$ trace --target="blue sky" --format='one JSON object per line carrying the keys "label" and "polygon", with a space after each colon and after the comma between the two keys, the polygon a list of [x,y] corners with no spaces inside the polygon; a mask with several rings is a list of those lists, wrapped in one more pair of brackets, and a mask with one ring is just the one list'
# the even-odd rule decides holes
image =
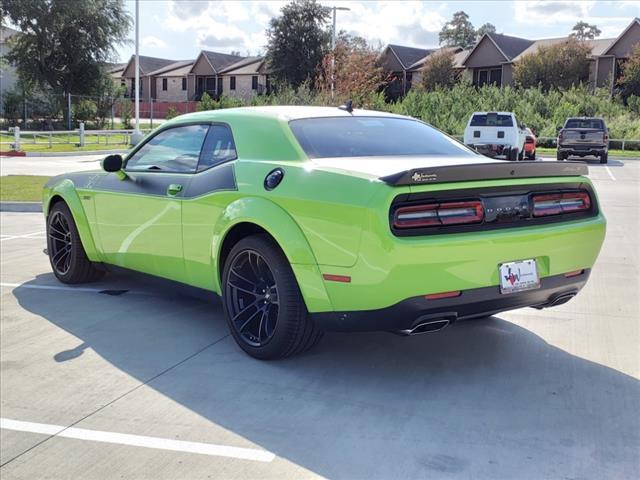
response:
{"label": "blue sky", "polygon": [[[487,22],[494,23],[499,33],[534,39],[565,36],[579,19],[595,24],[603,31],[601,38],[616,37],[630,22],[633,17],[640,16],[640,0],[624,1],[447,1],[320,1],[327,6],[344,6],[352,10],[338,12],[338,28],[364,37],[375,44],[393,43],[421,47],[438,46],[438,32],[455,11],[463,10],[470,15],[471,22],[477,27]],[[265,32],[270,18],[278,14],[280,9],[286,2],[274,0],[270,1],[140,0],[140,54],[180,60],[194,58],[201,49],[225,52],[238,51],[242,54],[261,54],[266,43]],[[131,44],[118,48],[120,60],[126,61],[134,51]],[[125,0],[132,17],[136,6],[134,0]]]}

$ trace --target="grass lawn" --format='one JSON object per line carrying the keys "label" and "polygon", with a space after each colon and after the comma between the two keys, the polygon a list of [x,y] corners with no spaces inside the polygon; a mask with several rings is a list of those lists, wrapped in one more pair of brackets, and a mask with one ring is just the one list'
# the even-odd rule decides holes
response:
{"label": "grass lawn", "polygon": [[42,198],[42,189],[44,184],[52,177],[44,176],[16,175],[0,176],[0,200],[5,201],[34,201],[39,202]]}
{"label": "grass lawn", "polygon": [[[126,135],[119,134],[109,135],[109,144],[107,144],[105,135],[97,135],[85,134],[85,146],[81,147],[76,146],[79,142],[79,135],[56,135],[52,137],[52,144],[49,148],[48,138],[43,131],[43,136],[36,136],[36,143],[33,143],[34,139],[33,136],[22,136],[21,145],[21,150],[27,152],[73,152],[103,150],[120,150],[129,148]],[[12,150],[10,145],[14,140],[13,135],[0,134],[0,150],[5,151]]]}
{"label": "grass lawn", "polygon": [[[637,158],[640,158],[640,151],[624,150],[609,150],[609,157]],[[548,148],[538,147],[535,151],[539,154],[549,155],[555,157],[556,153],[556,148]]]}

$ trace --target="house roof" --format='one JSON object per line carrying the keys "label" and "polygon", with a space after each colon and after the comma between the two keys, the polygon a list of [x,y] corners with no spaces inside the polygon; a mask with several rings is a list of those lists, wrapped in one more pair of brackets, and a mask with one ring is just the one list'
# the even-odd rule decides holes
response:
{"label": "house roof", "polygon": [[[176,60],[173,60],[161,58],[144,56],[140,55],[139,58],[140,70],[140,74],[144,76],[149,75],[150,73],[160,69],[166,66],[176,62]],[[131,66],[135,64],[135,55],[132,55],[124,70],[126,72],[129,68]]]}
{"label": "house roof", "polygon": [[411,71],[415,71],[421,69],[424,65],[429,56],[433,54],[445,52],[454,52],[454,63],[455,61],[455,56],[463,49],[460,47],[440,47],[442,48],[430,50],[429,53],[419,60],[410,65],[407,70]]}
{"label": "house roof", "polygon": [[509,36],[495,33],[488,33],[484,35],[489,37],[495,44],[508,61],[512,60],[513,58],[517,56],[529,47],[534,41],[518,37]]}
{"label": "house roof", "polygon": [[602,55],[606,55],[623,36],[636,24],[640,25],[640,19],[639,17],[635,17],[632,21],[618,37],[612,41],[608,47],[600,54]]}
{"label": "house roof", "polygon": [[216,72],[219,72],[229,66],[245,58],[241,56],[233,55],[210,51],[203,50],[201,53],[206,57],[209,62]]}
{"label": "house roof", "polygon": [[[537,53],[541,46],[547,47],[565,42],[571,37],[557,37],[559,38],[554,38],[535,40],[528,48],[512,59],[514,63],[527,55]],[[604,50],[608,48],[615,39],[607,38],[609,39],[602,39],[586,40],[585,43],[591,47],[591,56],[598,56],[602,54]]]}
{"label": "house roof", "polygon": [[396,56],[398,60],[405,70],[409,69],[414,64],[424,58],[429,54],[438,49],[425,49],[403,46],[399,45],[389,44],[386,48],[391,50]]}
{"label": "house roof", "polygon": [[182,60],[180,61],[175,61],[154,71],[148,73],[148,75],[161,76],[182,76],[187,74],[191,68],[195,61],[196,60]]}
{"label": "house roof", "polygon": [[232,64],[219,71],[219,73],[224,74],[233,74],[237,75],[248,74],[255,74],[262,73],[259,71],[264,61],[264,57],[257,56],[255,57],[247,57]]}

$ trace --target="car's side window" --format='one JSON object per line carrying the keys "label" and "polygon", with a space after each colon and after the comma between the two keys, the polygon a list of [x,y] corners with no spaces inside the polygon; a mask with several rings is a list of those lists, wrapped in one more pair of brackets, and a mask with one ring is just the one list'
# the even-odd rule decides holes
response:
{"label": "car's side window", "polygon": [[125,171],[152,171],[178,173],[192,173],[196,171],[201,150],[210,125],[187,125],[172,128],[162,131],[152,138],[127,160]]}
{"label": "car's side window", "polygon": [[237,158],[237,154],[235,145],[231,130],[227,125],[219,124],[213,124],[210,128],[204,144],[197,169],[198,173],[211,167]]}

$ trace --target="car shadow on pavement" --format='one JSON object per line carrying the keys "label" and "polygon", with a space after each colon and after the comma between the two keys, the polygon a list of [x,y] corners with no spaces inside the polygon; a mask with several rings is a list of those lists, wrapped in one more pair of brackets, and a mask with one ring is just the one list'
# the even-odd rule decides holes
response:
{"label": "car shadow on pavement", "polygon": [[[148,386],[211,422],[319,475],[332,478],[637,478],[640,423],[640,381],[618,371],[567,353],[520,326],[497,317],[459,323],[439,333],[414,337],[400,337],[385,333],[353,334],[329,333],[311,353],[281,361],[261,362],[244,355],[228,335],[219,303],[178,296],[154,286],[155,296],[139,300],[129,293],[114,298],[96,293],[74,293],[29,289],[27,284],[12,291],[22,307],[75,336],[81,345],[70,352],[63,350],[50,361],[59,367],[84,360],[83,350],[91,349],[122,372],[146,382],[175,363],[169,352],[185,347],[185,358],[201,349],[202,342],[217,343],[149,382]],[[60,308],[65,295],[84,295],[89,308]],[[152,405],[139,407],[138,419],[159,423],[170,420],[156,417]],[[41,284],[50,276],[42,275],[32,283]],[[100,284],[117,288],[108,278]]]}

